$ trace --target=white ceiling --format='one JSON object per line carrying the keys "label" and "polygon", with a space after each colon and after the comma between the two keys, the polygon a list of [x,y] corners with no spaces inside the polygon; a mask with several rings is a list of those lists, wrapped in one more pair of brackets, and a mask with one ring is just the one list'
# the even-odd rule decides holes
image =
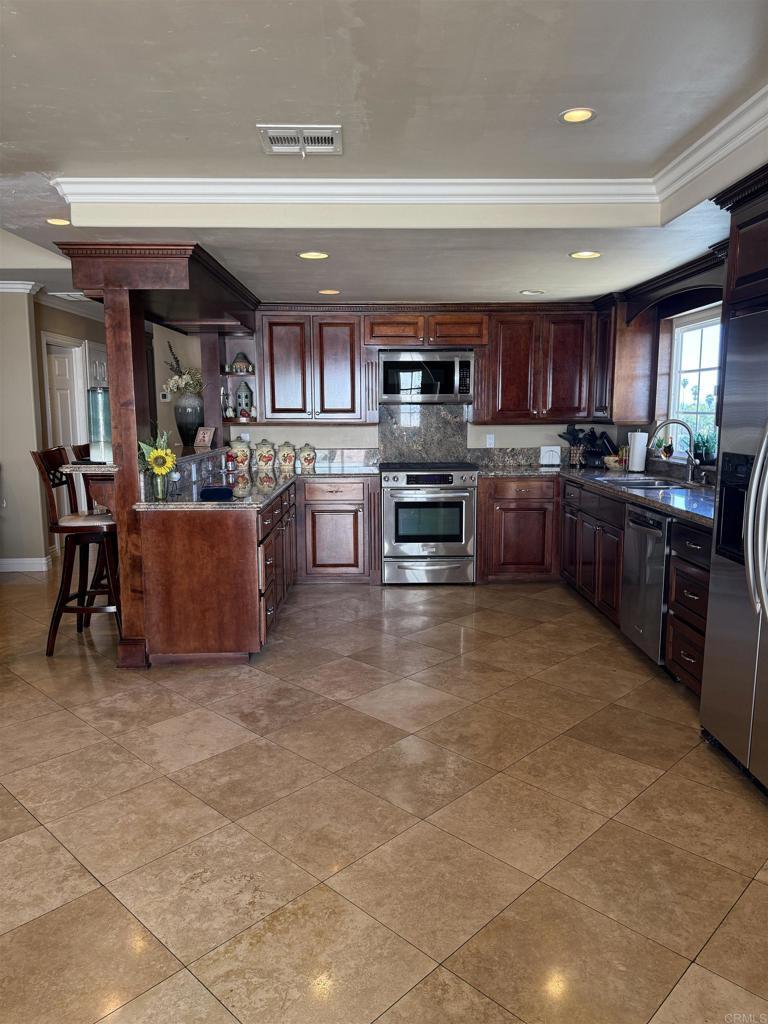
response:
{"label": "white ceiling", "polygon": [[[577,229],[573,219],[551,217],[546,228],[360,230],[351,213],[345,230],[331,230],[293,210],[289,227],[247,228],[228,222],[158,218],[154,229],[131,226],[151,221],[91,219],[92,228],[50,228],[43,219],[68,211],[49,181],[60,176],[426,178],[649,178],[756,92],[768,79],[768,3],[764,0],[123,0],[0,0],[0,106],[5,193],[0,204],[4,228],[47,248],[64,238],[198,240],[263,299],[314,299],[317,287],[339,287],[342,300],[514,300],[522,288],[543,288],[552,299],[595,295],[624,288],[698,255],[727,234],[727,217],[707,202],[662,227],[638,227],[603,214],[598,227]],[[305,160],[263,155],[255,125],[259,121],[343,122],[344,156]],[[597,108],[597,121],[581,128],[561,126],[556,113],[575,103]],[[306,247],[328,249],[333,259],[311,266],[294,258]],[[598,248],[605,256],[591,264],[577,264],[566,257],[573,248]],[[63,290],[65,273],[51,270]],[[270,224],[281,223],[277,206]]]}

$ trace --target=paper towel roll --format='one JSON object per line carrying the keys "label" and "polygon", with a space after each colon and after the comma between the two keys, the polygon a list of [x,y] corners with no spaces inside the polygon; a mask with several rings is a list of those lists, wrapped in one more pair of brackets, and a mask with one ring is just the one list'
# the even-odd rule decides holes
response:
{"label": "paper towel roll", "polygon": [[628,433],[629,449],[629,461],[628,468],[630,472],[641,472],[645,471],[648,439],[649,436],[647,432],[636,431]]}

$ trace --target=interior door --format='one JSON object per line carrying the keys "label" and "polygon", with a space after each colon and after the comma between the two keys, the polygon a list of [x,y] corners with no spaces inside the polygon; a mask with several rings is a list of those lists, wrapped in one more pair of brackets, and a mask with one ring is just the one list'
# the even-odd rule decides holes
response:
{"label": "interior door", "polygon": [[543,318],[541,337],[542,382],[539,418],[561,423],[589,416],[590,406],[589,385],[591,357],[591,314],[569,316],[550,316]]}
{"label": "interior door", "polygon": [[[88,439],[85,410],[85,383],[82,376],[81,348],[55,345],[49,343],[46,347],[48,390],[48,405],[50,413],[49,432],[49,447],[66,446],[85,443]],[[63,488],[58,488],[55,492],[60,515],[69,512]],[[85,496],[81,479],[77,477],[75,481],[80,508],[85,508]]]}
{"label": "interior door", "polygon": [[489,366],[489,421],[501,423],[530,422],[536,416],[538,401],[536,381],[537,318],[533,316],[521,316],[494,320]]}

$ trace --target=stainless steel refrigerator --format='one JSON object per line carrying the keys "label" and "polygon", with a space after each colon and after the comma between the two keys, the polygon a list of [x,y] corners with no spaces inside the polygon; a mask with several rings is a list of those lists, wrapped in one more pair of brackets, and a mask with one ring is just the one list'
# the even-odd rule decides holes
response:
{"label": "stainless steel refrigerator", "polygon": [[701,705],[702,726],[763,784],[768,785],[768,579],[766,575],[766,557],[768,553],[768,312],[763,311],[731,318],[727,326],[727,356],[723,385],[719,465]]}

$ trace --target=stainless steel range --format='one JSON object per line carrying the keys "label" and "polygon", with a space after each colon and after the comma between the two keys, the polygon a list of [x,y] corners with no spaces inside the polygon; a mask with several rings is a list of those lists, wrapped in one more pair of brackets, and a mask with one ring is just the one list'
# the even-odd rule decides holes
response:
{"label": "stainless steel range", "polygon": [[467,463],[426,464],[398,463],[381,463],[382,507],[382,582],[390,584],[419,583],[475,583],[477,466]]}

